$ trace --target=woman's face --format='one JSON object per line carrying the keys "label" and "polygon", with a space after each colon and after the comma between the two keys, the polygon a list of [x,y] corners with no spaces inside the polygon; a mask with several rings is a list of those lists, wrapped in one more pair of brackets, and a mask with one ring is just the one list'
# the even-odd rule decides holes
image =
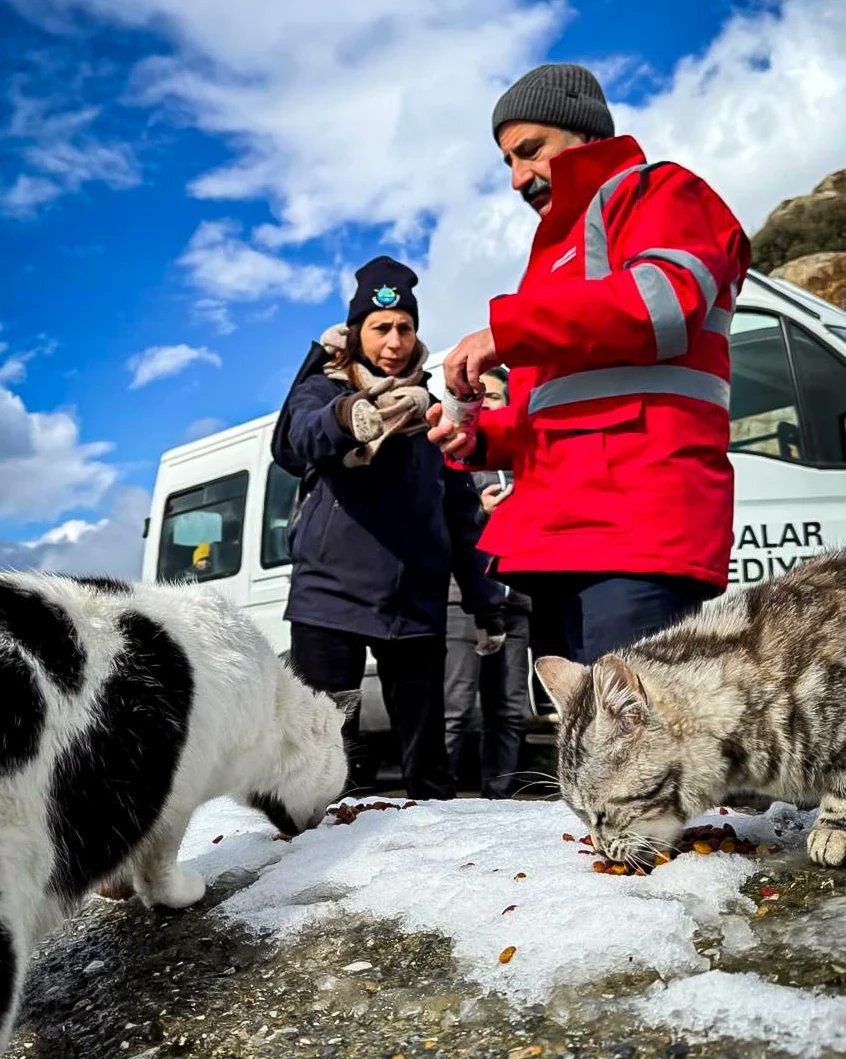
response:
{"label": "woman's face", "polygon": [[360,336],[362,352],[366,359],[379,368],[388,376],[400,375],[407,367],[415,348],[416,334],[411,315],[403,310],[379,310],[368,315],[362,322]]}

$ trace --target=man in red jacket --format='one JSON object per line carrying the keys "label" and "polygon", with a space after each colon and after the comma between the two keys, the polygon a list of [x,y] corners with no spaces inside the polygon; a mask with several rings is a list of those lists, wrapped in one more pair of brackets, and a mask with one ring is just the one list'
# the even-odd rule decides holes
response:
{"label": "man in red jacket", "polygon": [[[555,63],[532,70],[507,91],[494,108],[493,130],[516,189],[541,217],[518,293],[497,297],[490,302],[490,327],[463,338],[445,361],[446,399],[430,413],[431,437],[451,459],[473,467],[513,469],[514,494],[494,512],[478,546],[494,556],[496,575],[532,597],[538,650],[585,662],[666,624],[726,587],[733,512],[733,474],[727,455],[729,436],[729,328],[736,296],[749,264],[749,242],[731,211],[706,183],[671,161],[648,164],[634,138],[616,135],[601,86],[586,68]],[[510,367],[510,406],[474,415],[481,374],[498,362]]]}

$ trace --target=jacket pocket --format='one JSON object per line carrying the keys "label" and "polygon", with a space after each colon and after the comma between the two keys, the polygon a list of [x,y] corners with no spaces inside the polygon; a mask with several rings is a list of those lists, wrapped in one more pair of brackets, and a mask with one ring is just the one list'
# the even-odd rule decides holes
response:
{"label": "jacket pocket", "polygon": [[643,401],[641,397],[627,398],[606,398],[589,402],[559,405],[539,411],[529,418],[536,429],[543,429],[572,432],[582,432],[601,431],[622,426],[637,427],[641,422]]}
{"label": "jacket pocket", "polygon": [[336,499],[332,498],[330,503],[325,506],[325,515],[320,533],[320,540],[318,552],[318,560],[322,563],[327,563],[332,547],[335,543],[332,539],[332,535],[334,531],[334,525],[337,521],[336,516],[340,506],[340,502]]}
{"label": "jacket pocket", "polygon": [[288,526],[287,537],[289,553],[292,562],[296,562],[302,555],[302,542],[306,535],[311,517],[317,504],[317,488],[314,488],[297,504]]}
{"label": "jacket pocket", "polygon": [[624,501],[615,467],[621,444],[624,451],[628,446],[627,438],[642,433],[642,401],[638,399],[606,399],[600,402],[556,406],[535,414],[530,419],[534,433],[534,453],[528,458],[535,461],[529,475],[540,489],[532,505],[543,532],[561,532],[569,529],[598,530],[613,528],[619,516],[619,507]]}

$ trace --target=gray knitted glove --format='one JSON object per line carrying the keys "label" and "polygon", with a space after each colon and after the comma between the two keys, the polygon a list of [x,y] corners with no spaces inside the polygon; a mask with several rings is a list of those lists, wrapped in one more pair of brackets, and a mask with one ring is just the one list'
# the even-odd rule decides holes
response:
{"label": "gray knitted glove", "polygon": [[376,399],[394,388],[398,381],[393,376],[379,380],[366,390],[342,397],[334,404],[334,411],[339,423],[343,429],[361,443],[369,443],[381,436],[385,430],[385,422],[382,414],[375,404]]}
{"label": "gray knitted glove", "polygon": [[360,392],[339,398],[334,406],[335,415],[342,429],[362,443],[368,443],[379,437],[384,431],[384,424],[379,411],[364,392]]}

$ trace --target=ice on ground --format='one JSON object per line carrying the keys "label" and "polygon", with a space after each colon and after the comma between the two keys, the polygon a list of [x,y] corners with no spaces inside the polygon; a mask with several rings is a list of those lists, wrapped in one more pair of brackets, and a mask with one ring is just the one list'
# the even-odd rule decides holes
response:
{"label": "ice on ground", "polygon": [[[714,973],[694,943],[702,935],[722,937],[725,949],[740,950],[752,944],[749,919],[756,906],[739,891],[745,880],[761,866],[757,859],[720,853],[682,856],[645,877],[597,875],[578,842],[562,841],[563,832],[579,837],[585,828],[562,803],[461,800],[446,803],[428,802],[409,809],[364,812],[350,826],[326,822],[291,842],[273,841],[274,829],[258,815],[221,799],[197,811],[180,856],[211,880],[234,866],[261,872],[256,881],[224,902],[217,911],[256,930],[284,935],[303,926],[358,913],[395,919],[407,931],[436,931],[453,938],[455,958],[466,977],[524,1003],[547,1002],[554,993],[599,984],[611,976],[643,973],[665,983],[646,994],[637,1014],[679,1027],[678,1010],[689,1011],[682,1024],[704,1031],[722,1021],[747,1023],[753,1011],[754,1033],[737,1035],[750,1041],[777,1024],[788,1039],[801,1039],[805,1030],[796,1005],[809,994],[765,983],[754,975]],[[777,803],[763,816],[705,814],[697,823],[733,823],[743,837],[795,846],[803,844],[812,816]],[[846,1020],[846,1001],[813,998],[813,1007],[833,1042]],[[510,962],[502,964],[498,956],[509,945],[517,949]]]}
{"label": "ice on ground", "polygon": [[634,1006],[641,1021],[650,1026],[683,1026],[687,1035],[704,1040],[715,1035],[713,1029],[718,1028],[720,1035],[748,1041],[777,1043],[780,1049],[811,1059],[827,1049],[846,1050],[846,998],[815,995],[806,991],[768,983],[755,974],[729,974],[719,971],[710,972],[651,987]]}

